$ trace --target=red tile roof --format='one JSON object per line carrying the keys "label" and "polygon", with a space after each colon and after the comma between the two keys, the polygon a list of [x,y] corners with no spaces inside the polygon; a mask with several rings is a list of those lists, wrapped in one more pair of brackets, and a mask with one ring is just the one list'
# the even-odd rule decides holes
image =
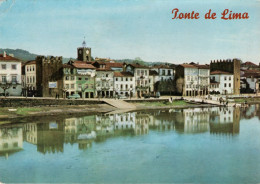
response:
{"label": "red tile roof", "polygon": [[256,64],[249,61],[246,62],[241,64],[243,67],[243,65],[250,66],[259,66],[257,65]]}
{"label": "red tile roof", "polygon": [[71,64],[76,68],[80,68],[89,69],[94,69],[96,68],[92,65],[90,64],[85,63],[87,62],[79,61],[75,61]]}
{"label": "red tile roof", "polygon": [[191,64],[182,64],[179,66],[183,66],[185,68],[199,68]]}
{"label": "red tile roof", "polygon": [[123,68],[123,63],[105,63],[107,69],[108,68],[112,68],[110,67],[119,68]]}
{"label": "red tile roof", "polygon": [[24,65],[27,65],[36,64],[36,61],[34,60],[29,60],[31,61],[27,61]]}
{"label": "red tile roof", "polygon": [[114,77],[133,77],[133,74],[129,72],[114,72]]}
{"label": "red tile roof", "polygon": [[221,74],[226,75],[234,75],[232,73],[218,70],[214,71],[209,73],[212,75],[223,75]]}
{"label": "red tile roof", "polygon": [[3,54],[0,54],[0,61],[22,61],[20,59],[10,56],[6,54],[6,57],[3,56]]}

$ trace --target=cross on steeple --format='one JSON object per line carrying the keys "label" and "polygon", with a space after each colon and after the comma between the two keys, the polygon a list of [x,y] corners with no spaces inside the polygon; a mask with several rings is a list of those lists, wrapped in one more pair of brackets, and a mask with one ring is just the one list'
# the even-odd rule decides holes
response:
{"label": "cross on steeple", "polygon": [[85,36],[84,37],[84,41],[82,43],[82,47],[85,48],[86,47]]}

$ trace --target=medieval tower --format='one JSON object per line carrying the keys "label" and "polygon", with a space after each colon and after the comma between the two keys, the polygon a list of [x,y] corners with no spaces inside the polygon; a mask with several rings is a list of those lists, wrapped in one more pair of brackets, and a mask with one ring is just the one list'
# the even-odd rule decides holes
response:
{"label": "medieval tower", "polygon": [[234,60],[223,60],[211,61],[210,66],[210,72],[212,72],[218,70],[228,72],[233,74],[234,76],[234,84],[233,82],[234,90],[234,94],[240,94],[240,66],[241,60],[237,59],[232,59]]}

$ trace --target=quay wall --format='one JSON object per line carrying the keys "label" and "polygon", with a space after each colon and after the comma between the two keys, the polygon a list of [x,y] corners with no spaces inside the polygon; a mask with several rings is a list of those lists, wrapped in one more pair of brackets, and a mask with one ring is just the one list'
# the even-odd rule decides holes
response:
{"label": "quay wall", "polygon": [[36,98],[38,99],[20,98],[0,98],[0,107],[26,107],[45,106],[51,106],[70,105],[82,105],[101,104],[105,104],[105,102],[101,100],[81,100],[57,99],[44,99]]}

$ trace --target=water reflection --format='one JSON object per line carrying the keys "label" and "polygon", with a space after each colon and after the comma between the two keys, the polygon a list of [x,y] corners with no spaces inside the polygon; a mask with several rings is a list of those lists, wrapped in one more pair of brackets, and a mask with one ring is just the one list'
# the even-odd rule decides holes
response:
{"label": "water reflection", "polygon": [[182,109],[159,110],[136,112],[130,112],[119,114],[108,113],[108,114],[86,116],[77,118],[70,118],[47,121],[41,120],[41,122],[32,122],[24,124],[0,126],[0,156],[4,156],[7,158],[11,154],[22,150],[24,141],[37,147],[37,151],[43,154],[48,154],[64,152],[64,145],[67,144],[76,145],[80,151],[88,149],[92,146],[93,142],[97,143],[105,141],[111,137],[122,136],[132,136],[149,134],[149,131],[171,131],[183,134],[195,134],[206,133],[232,136],[238,134],[239,134],[239,123],[241,118],[251,118],[258,115],[259,117],[259,104],[245,109],[229,107],[198,108]]}

